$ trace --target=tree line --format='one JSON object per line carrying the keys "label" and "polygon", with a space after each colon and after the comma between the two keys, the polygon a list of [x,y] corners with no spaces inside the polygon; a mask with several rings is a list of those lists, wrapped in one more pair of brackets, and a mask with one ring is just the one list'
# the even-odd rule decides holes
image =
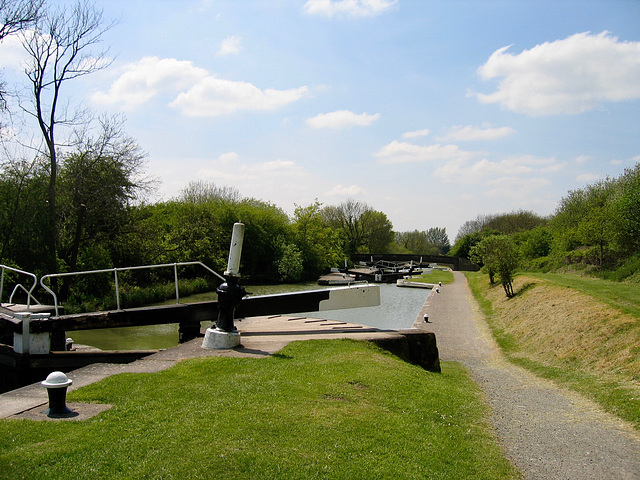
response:
{"label": "tree line", "polygon": [[491,283],[500,278],[508,297],[513,295],[512,278],[517,268],[542,271],[557,270],[581,271],[612,280],[635,282],[640,282],[640,162],[633,167],[627,168],[620,177],[603,179],[579,189],[569,191],[560,201],[554,213],[546,218],[531,212],[522,210],[504,214],[481,215],[464,223],[449,254],[465,257],[481,265],[489,275]]}
{"label": "tree line", "polygon": [[[292,219],[274,204],[242,196],[232,187],[193,181],[176,199],[152,204],[145,202],[157,184],[145,169],[147,154],[124,130],[124,118],[95,114],[66,96],[76,79],[109,66],[108,50],[101,47],[101,36],[115,24],[103,18],[103,12],[86,0],[67,7],[45,0],[0,0],[0,40],[13,34],[20,39],[26,60],[21,91],[0,82],[1,127],[0,226],[0,261],[40,273],[49,273],[127,265],[199,259],[221,269],[233,221],[243,220],[247,225],[245,269],[250,276],[267,280],[311,278],[351,254],[397,249],[408,252],[430,247],[449,248],[444,230],[437,237],[426,232],[395,233],[387,215],[352,199],[335,206],[310,205],[297,207]],[[30,136],[10,135],[14,131],[31,132]]]}

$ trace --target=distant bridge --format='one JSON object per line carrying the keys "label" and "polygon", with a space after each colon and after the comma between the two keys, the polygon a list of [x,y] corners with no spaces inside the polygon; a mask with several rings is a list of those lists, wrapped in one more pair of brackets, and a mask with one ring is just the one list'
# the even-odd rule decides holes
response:
{"label": "distant bridge", "polygon": [[478,271],[480,267],[466,258],[460,257],[454,257],[442,255],[397,254],[357,254],[352,258],[356,262],[377,262],[381,260],[396,262],[404,262],[408,263],[412,261],[416,266],[421,263],[424,266],[433,263],[441,265],[449,265],[454,271]]}

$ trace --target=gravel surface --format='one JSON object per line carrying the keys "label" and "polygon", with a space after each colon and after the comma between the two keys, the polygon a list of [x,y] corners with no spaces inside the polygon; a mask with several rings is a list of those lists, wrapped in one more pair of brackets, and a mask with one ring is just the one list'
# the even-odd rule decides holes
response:
{"label": "gravel surface", "polygon": [[[454,271],[455,283],[440,288],[440,293],[431,292],[415,325],[435,332],[441,361],[458,361],[467,367],[484,392],[491,408],[494,428],[507,456],[523,473],[525,478],[530,480],[547,479],[606,480],[640,479],[640,434],[616,417],[605,412],[588,399],[558,386],[506,361],[502,356],[477,308],[464,275]],[[422,317],[427,312],[430,323],[424,324]]]}

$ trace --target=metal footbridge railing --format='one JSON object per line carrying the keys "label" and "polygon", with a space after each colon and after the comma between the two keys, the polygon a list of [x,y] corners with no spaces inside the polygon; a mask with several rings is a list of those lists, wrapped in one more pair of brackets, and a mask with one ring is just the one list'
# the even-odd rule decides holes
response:
{"label": "metal footbridge railing", "polygon": [[16,284],[9,297],[9,303],[14,303],[13,300],[15,294],[20,290],[21,290],[27,294],[27,300],[26,307],[29,311],[32,301],[40,304],[37,299],[33,296],[33,292],[37,285],[37,277],[35,274],[11,267],[4,265],[0,265],[0,303],[1,305],[4,291],[5,271],[9,271],[17,273],[24,276],[30,277],[33,281],[32,286],[28,289],[20,283]]}
{"label": "metal footbridge railing", "polygon": [[160,268],[167,268],[172,267],[174,270],[174,281],[175,287],[176,303],[180,303],[178,280],[178,267],[185,266],[190,266],[194,265],[202,267],[225,282],[225,278],[203,263],[198,261],[184,262],[165,264],[149,265],[129,267],[120,267],[108,269],[93,270],[89,271],[69,272],[44,275],[40,280],[40,284],[53,298],[56,317],[59,315],[58,308],[58,299],[56,293],[48,286],[44,282],[49,279],[56,278],[107,273],[113,273],[114,277],[114,285],[116,301],[116,308],[120,311],[120,294],[118,273],[127,271]]}

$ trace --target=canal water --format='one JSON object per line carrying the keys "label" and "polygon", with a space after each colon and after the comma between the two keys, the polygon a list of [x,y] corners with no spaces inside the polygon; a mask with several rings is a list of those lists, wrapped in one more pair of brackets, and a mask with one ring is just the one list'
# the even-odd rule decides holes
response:
{"label": "canal water", "polygon": [[[401,288],[393,284],[380,284],[381,305],[374,307],[367,307],[319,312],[301,312],[299,316],[304,316],[349,322],[384,329],[396,329],[411,328],[431,290],[416,288]],[[178,324],[173,324],[162,325],[67,332],[76,344],[90,345],[105,350],[159,349],[172,347],[178,344]],[[306,290],[313,290],[321,288],[315,283],[271,286],[249,286],[245,289],[253,295],[261,295]],[[217,296],[214,292],[182,298],[181,303],[215,300]]]}

